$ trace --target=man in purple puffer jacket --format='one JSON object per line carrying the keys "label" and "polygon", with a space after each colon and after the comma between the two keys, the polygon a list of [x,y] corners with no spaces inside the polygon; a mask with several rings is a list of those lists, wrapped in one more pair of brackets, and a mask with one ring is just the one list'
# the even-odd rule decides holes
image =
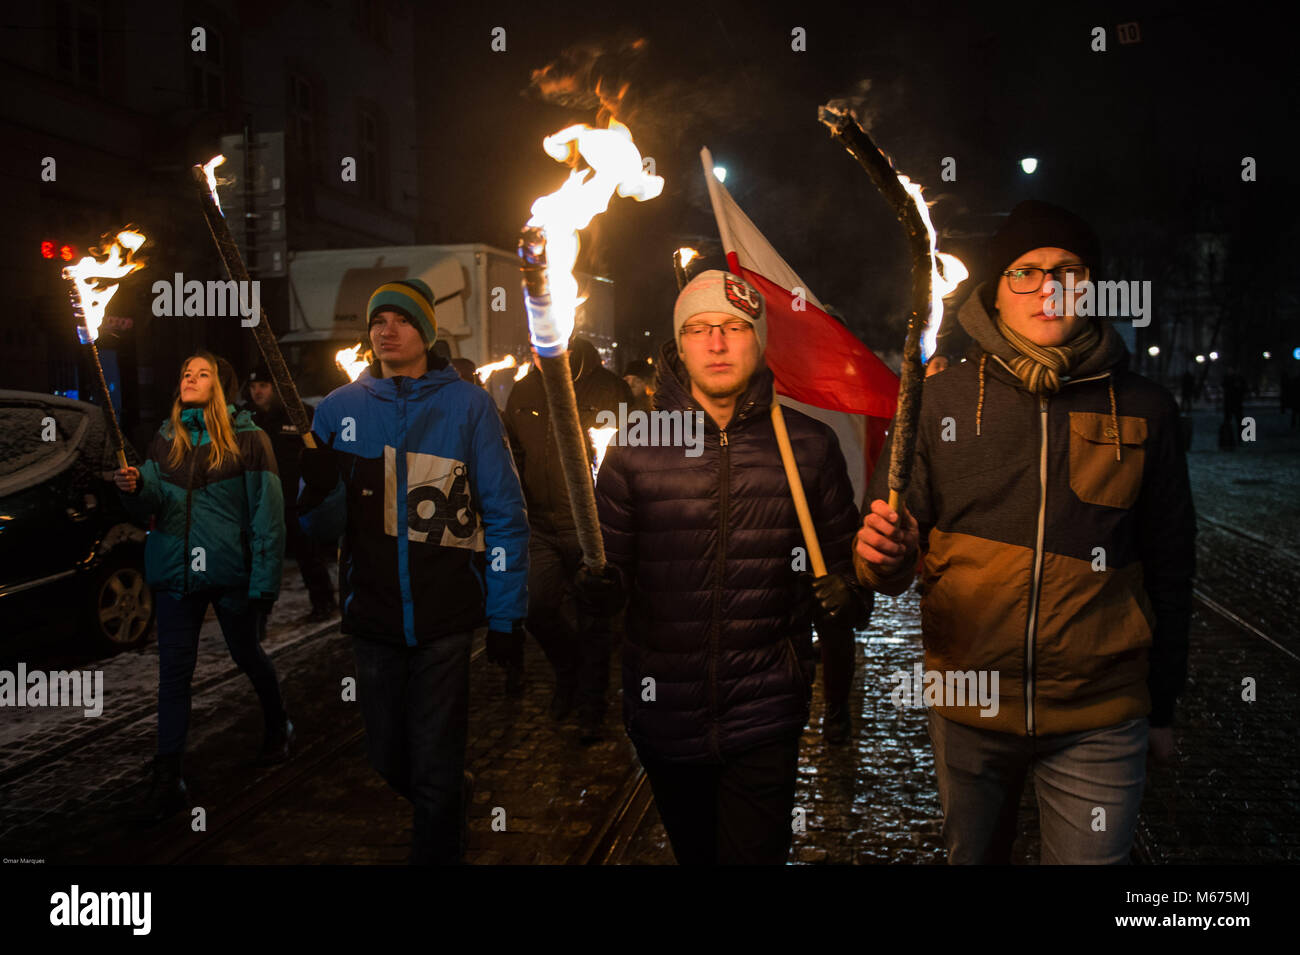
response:
{"label": "man in purple puffer jacket", "polygon": [[[697,275],[680,294],[674,312],[675,340],[663,347],[654,397],[655,415],[673,415],[616,437],[599,469],[597,500],[608,562],[603,578],[580,570],[578,586],[582,598],[612,607],[628,602],[623,660],[625,725],[649,778],[657,805],[679,864],[782,863],[789,852],[799,740],[808,718],[812,684],[811,625],[824,640],[852,640],[853,628],[866,626],[872,596],[855,581],[850,551],[858,520],[850,480],[835,436],[827,426],[788,408],[783,413],[829,573],[810,583],[799,525],[772,424],[773,377],[761,358],[766,339],[765,304],[760,293],[742,279],[716,270]],[[666,422],[680,427],[677,446],[662,446]]]}

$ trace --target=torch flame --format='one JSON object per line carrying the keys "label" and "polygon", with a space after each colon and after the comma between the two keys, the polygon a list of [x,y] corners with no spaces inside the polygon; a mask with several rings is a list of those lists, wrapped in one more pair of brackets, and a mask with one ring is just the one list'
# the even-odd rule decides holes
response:
{"label": "torch flame", "polygon": [[477,367],[475,371],[481,382],[486,382],[496,371],[515,367],[517,363],[514,355],[508,355],[500,360],[482,365]]}
{"label": "torch flame", "polygon": [[697,257],[699,253],[696,249],[688,247],[683,247],[678,249],[678,256],[681,267],[685,269],[687,265]]}
{"label": "torch flame", "polygon": [[202,167],[204,171],[212,198],[219,212],[222,212],[217,190],[217,184],[215,168],[226,161],[226,156],[218,154]]}
{"label": "torch flame", "polygon": [[950,254],[937,252],[936,233],[931,220],[928,206],[923,198],[921,185],[910,180],[906,175],[898,174],[898,179],[915,204],[927,230],[932,265],[930,318],[921,340],[922,359],[927,361],[936,348],[938,331],[943,317],[943,299],[970,275],[961,260]]}
{"label": "torch flame", "polygon": [[368,363],[361,357],[362,345],[359,343],[351,348],[346,348],[336,352],[334,359],[337,366],[348,375],[350,380],[355,382]]}
{"label": "torch flame", "polygon": [[605,211],[614,193],[642,201],[654,198],[662,192],[664,180],[643,170],[641,155],[627,126],[610,117],[608,128],[602,129],[577,123],[544,138],[542,146],[547,155],[560,162],[569,162],[581,155],[590,168],[572,171],[559,190],[535,200],[527,227],[541,227],[546,234],[548,266],[552,313],[561,340],[567,340],[572,332],[579,296],[577,282],[573,275],[579,244],[578,231],[587,227],[595,216]]}
{"label": "torch flame", "polygon": [[119,280],[146,265],[144,259],[134,260],[134,254],[147,239],[142,233],[124,228],[109,246],[89,249],[92,254],[82,258],[77,264],[63,269],[62,277],[72,282],[77,305],[80,310],[84,328],[83,343],[96,341],[107,305],[118,288],[119,281],[103,284],[107,280]]}
{"label": "torch flame", "polygon": [[593,480],[596,479],[607,448],[611,440],[617,432],[617,427],[605,427],[603,428],[588,428],[588,434],[591,440],[594,453],[592,468]]}
{"label": "torch flame", "polygon": [[514,381],[517,382],[523,379],[530,372],[532,365],[532,361],[528,361],[520,365],[514,377]]}

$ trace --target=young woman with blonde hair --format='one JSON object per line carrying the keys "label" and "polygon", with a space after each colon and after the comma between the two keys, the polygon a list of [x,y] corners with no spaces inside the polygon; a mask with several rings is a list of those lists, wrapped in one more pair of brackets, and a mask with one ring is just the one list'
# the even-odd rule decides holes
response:
{"label": "young woman with blonde hair", "polygon": [[159,660],[158,749],[153,765],[154,781],[143,820],[156,822],[185,805],[189,794],[180,769],[190,716],[191,684],[197,656],[199,632],[209,605],[213,606],[232,658],[252,682],[263,708],[266,735],[258,763],[267,764],[289,758],[294,732],[285,712],[274,667],[258,642],[259,618],[275,600],[279,590],[285,538],[280,481],[268,436],[228,402],[235,389],[233,368],[224,360],[202,351],[185,360],[171,414],[154,436],[144,465],[118,471],[114,479],[125,504],[140,520],[157,519],[146,544],[146,574],[157,599]]}

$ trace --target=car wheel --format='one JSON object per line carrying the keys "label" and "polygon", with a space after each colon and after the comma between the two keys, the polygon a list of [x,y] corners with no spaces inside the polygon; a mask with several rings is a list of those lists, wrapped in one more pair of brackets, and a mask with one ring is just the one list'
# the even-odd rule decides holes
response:
{"label": "car wheel", "polygon": [[90,635],[99,648],[111,652],[116,652],[137,647],[145,642],[153,622],[155,607],[153,594],[146,580],[142,566],[128,557],[109,560],[94,573],[86,600]]}

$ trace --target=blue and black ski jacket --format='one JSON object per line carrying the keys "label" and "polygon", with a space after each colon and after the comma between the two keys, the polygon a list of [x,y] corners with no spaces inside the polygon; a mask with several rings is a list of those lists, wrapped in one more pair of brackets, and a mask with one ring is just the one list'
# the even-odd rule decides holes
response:
{"label": "blue and black ski jacket", "polygon": [[181,594],[222,589],[250,599],[274,600],[279,593],[285,540],[282,491],[268,435],[254,424],[250,415],[229,405],[240,458],[213,472],[207,465],[211,445],[201,408],[185,408],[180,416],[193,445],[175,469],[168,464],[172,438],[171,421],[164,421],[151,443],[147,460],[139,466],[140,484],[135,493],[118,493],[126,508],[138,519],[158,518],[146,541],[146,576],[153,589]]}
{"label": "blue and black ski jacket", "polygon": [[522,490],[497,408],[488,393],[462,380],[449,363],[430,356],[430,370],[420,377],[377,377],[373,365],[354,382],[332,391],[316,409],[312,430],[332,466],[320,468],[320,451],[304,455],[300,516],[303,531],[315,540],[342,537],[339,580],[344,633],[412,647],[483,625],[506,632],[526,616],[529,532]]}

